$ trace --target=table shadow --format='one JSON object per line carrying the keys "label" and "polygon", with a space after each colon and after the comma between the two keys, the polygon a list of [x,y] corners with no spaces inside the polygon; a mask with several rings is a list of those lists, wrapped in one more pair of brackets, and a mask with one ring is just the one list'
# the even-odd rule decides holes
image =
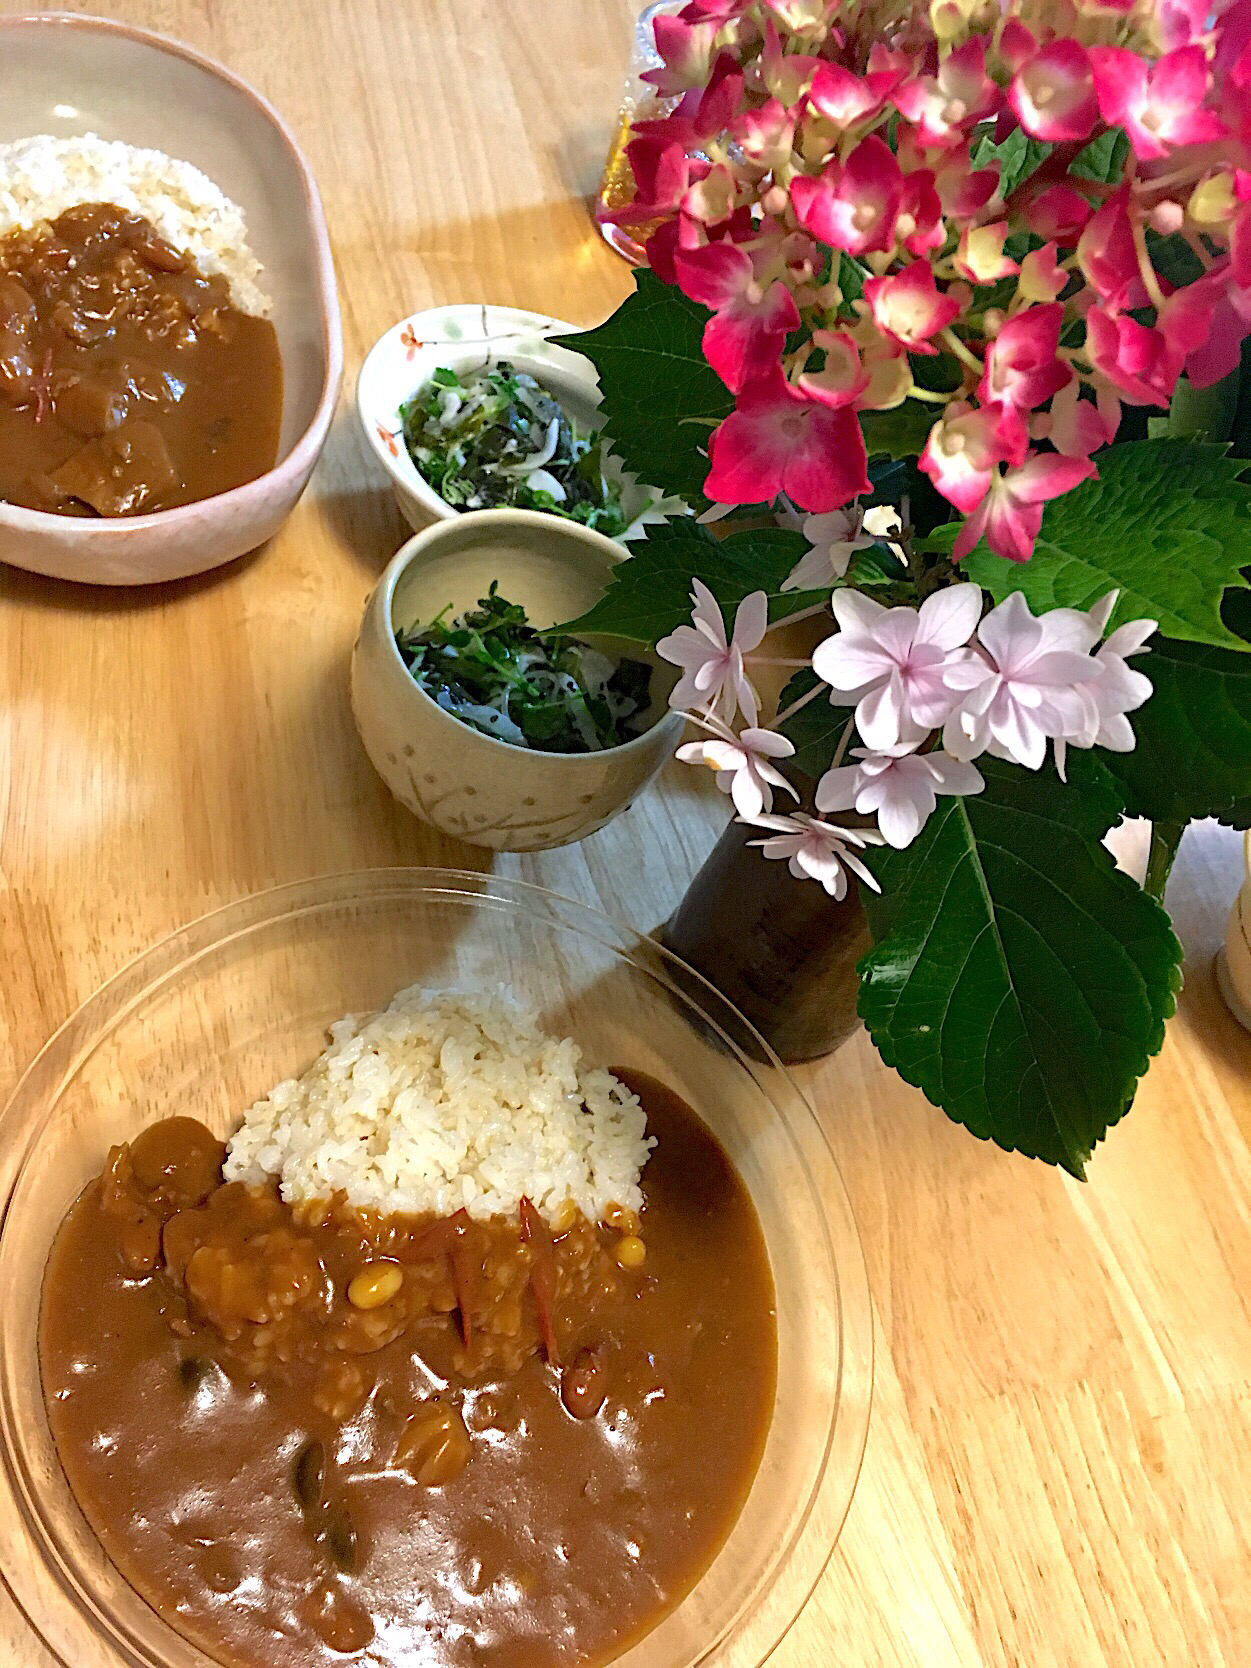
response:
{"label": "table shadow", "polygon": [[115,617],[141,613],[204,593],[240,574],[263,557],[271,541],[267,541],[231,561],[187,577],[140,585],[109,585],[49,577],[0,562],[0,599],[38,610]]}

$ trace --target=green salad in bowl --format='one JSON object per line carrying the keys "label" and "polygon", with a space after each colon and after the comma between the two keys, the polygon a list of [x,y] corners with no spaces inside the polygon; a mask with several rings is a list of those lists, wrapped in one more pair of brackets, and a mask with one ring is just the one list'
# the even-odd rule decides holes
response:
{"label": "green salad in bowl", "polygon": [[551,753],[588,753],[624,745],[647,729],[653,666],[632,658],[614,658],[580,639],[530,626],[524,608],[501,597],[494,582],[476,608],[449,619],[450,606],[428,625],[396,631],[396,645],[414,681],[445,711],[484,734],[515,746]]}
{"label": "green salad in bowl", "polygon": [[616,538],[630,525],[621,503],[621,485],[606,474],[604,448],[600,431],[583,429],[559,401],[530,374],[502,361],[461,373],[443,366],[429,380],[401,409],[403,439],[410,458],[420,474],[448,505],[463,510],[509,507],[538,510],[569,519]]}

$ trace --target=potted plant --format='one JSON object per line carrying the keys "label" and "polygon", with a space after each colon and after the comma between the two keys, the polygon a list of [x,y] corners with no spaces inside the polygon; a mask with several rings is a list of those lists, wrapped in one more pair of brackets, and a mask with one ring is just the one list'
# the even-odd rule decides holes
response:
{"label": "potted plant", "polygon": [[[1175,1004],[1182,953],[1160,900],[1177,844],[1192,817],[1251,822],[1251,530],[1241,442],[1251,430],[1251,377],[1238,380],[1251,303],[1251,0],[1219,13],[1187,0],[859,3],[855,0],[698,0],[655,23],[667,116],[637,125],[628,152],[637,190],[622,218],[651,232],[635,292],[601,328],[568,340],[599,369],[608,435],[628,466],[692,509],[654,529],[590,616],[578,622],[653,645],[683,671],[674,696],[697,728],[679,756],[715,768],[737,819],[670,927],[670,938],[736,996],[755,979],[755,1017],[780,1036],[801,994],[837,1037],[849,989],[881,1057],[975,1134],[1081,1173],[1096,1143],[1127,1108]],[[771,716],[761,710],[751,669],[771,631],[814,616],[825,621]],[[1123,816],[1150,818],[1154,834],[1144,887],[1116,869],[1103,838]],[[787,1052],[814,1052],[812,1025]]]}

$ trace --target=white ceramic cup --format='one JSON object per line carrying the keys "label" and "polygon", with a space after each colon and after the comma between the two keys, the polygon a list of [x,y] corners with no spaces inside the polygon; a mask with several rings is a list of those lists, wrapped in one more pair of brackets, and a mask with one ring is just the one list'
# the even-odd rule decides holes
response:
{"label": "white ceramic cup", "polygon": [[1244,1027],[1251,1031],[1251,830],[1244,835],[1245,876],[1241,890],[1230,913],[1224,946],[1217,954],[1216,967],[1219,986],[1229,1009]]}
{"label": "white ceramic cup", "polygon": [[[351,698],[356,722],[370,759],[396,798],[416,815],[444,832],[476,845],[515,851],[545,849],[581,840],[626,808],[660,769],[677,745],[684,719],[663,705],[675,676],[660,663],[653,677],[653,727],[622,746],[586,754],[551,754],[518,747],[489,737],[445,712],[413,680],[396,645],[396,630],[429,621],[450,604],[454,614],[473,607],[496,579],[502,596],[525,607],[529,622],[541,628],[577,617],[601,596],[624,552],[612,539],[577,524],[537,512],[500,509],[439,521],[407,542],[388,566],[366,607],[352,659]],[[596,637],[596,646],[640,657],[639,647]]]}

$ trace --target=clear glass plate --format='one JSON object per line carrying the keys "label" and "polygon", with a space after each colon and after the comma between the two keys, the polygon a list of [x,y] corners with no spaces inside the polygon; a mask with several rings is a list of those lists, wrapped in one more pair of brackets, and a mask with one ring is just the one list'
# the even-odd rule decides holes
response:
{"label": "clear glass plate", "polygon": [[301,1071],[324,1045],[326,1025],[348,1012],[377,1008],[407,984],[509,992],[539,1010],[548,1028],[577,1038],[591,1062],[643,1068],[666,1081],[690,1101],[728,1149],[750,1189],[763,1226],[776,1283],[780,1349],[778,1401],[760,1470],[737,1525],[699,1584],[652,1632],[617,1659],[617,1668],[759,1668],[802,1608],[832,1551],[855,1486],[866,1434],[872,1371],[872,1326],[864,1261],[844,1187],[813,1111],[755,1033],[721,997],[655,943],[585,907],[529,885],[448,870],[378,870],[297,883],[226,907],[177,932],[116,975],[57,1032],[22,1077],[0,1121],[0,1566],[28,1621],[65,1668],[212,1668],[211,1659],[181,1638],[117,1573],[95,1539],[65,1483],[44,1413],[36,1346],[41,1280],[52,1240],[69,1204],[100,1169],[110,1146],[172,1112],[192,1114],[227,1134],[246,1105],[280,1079]]}

